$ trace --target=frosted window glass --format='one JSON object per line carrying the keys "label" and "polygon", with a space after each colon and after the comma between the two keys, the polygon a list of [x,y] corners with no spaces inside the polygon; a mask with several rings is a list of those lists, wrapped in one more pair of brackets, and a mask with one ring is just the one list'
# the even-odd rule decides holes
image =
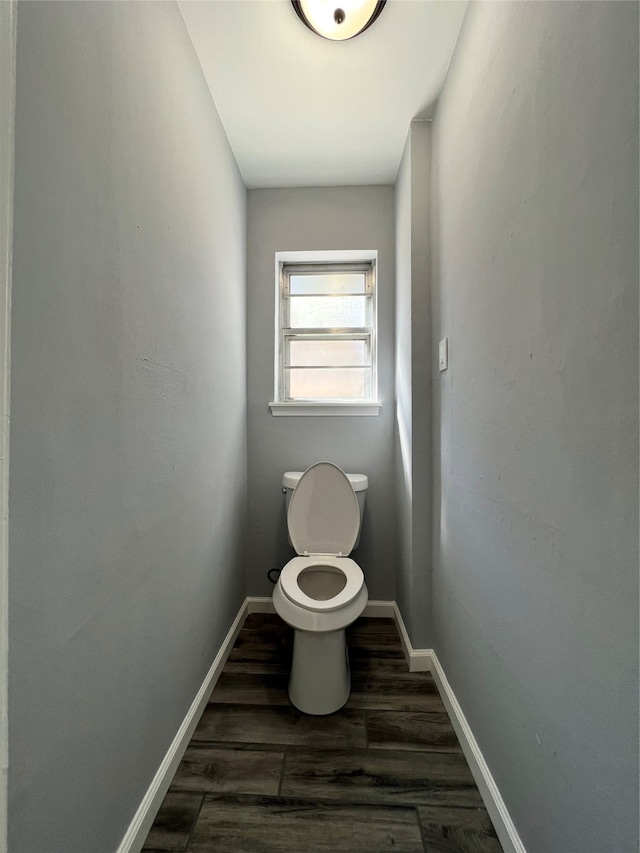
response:
{"label": "frosted window glass", "polygon": [[365,303],[366,297],[350,296],[337,297],[333,296],[319,297],[294,297],[289,298],[290,307],[289,320],[291,328],[361,328],[366,326],[366,308]]}
{"label": "frosted window glass", "polygon": [[289,343],[289,364],[293,366],[340,366],[367,365],[367,351],[366,342],[361,340],[312,340],[308,341],[296,340]]}
{"label": "frosted window glass", "polygon": [[342,398],[361,399],[366,398],[366,378],[367,368],[333,369],[314,369],[294,368],[289,370],[289,396],[293,399],[307,399],[311,398],[326,399],[338,399]]}
{"label": "frosted window glass", "polygon": [[289,280],[290,294],[364,294],[366,290],[366,278],[364,273],[333,273],[327,274],[292,275]]}

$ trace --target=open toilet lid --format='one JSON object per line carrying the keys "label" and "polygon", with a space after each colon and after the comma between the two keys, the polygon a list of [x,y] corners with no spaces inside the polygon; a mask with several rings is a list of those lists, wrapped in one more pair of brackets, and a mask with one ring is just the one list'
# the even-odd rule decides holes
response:
{"label": "open toilet lid", "polygon": [[327,461],[314,464],[302,475],[291,497],[287,518],[291,541],[298,554],[348,555],[355,544],[360,524],[360,514],[358,500],[347,475],[337,466]]}

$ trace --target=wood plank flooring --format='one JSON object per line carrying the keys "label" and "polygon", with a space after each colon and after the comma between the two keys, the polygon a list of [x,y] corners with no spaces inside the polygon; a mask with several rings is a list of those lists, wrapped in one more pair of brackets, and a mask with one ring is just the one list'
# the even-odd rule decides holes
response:
{"label": "wood plank flooring", "polygon": [[429,673],[408,673],[393,620],[363,617],[348,630],[348,641],[353,687],[347,706],[331,716],[317,717],[302,714],[291,705],[287,691],[293,632],[275,615],[251,614],[244,625],[147,838],[142,853],[383,853],[503,853],[433,680]]}

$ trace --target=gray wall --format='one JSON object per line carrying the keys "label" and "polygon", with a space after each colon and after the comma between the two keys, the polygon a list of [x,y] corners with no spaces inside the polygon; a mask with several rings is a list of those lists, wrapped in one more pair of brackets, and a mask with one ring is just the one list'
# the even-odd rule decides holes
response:
{"label": "gray wall", "polygon": [[15,853],[109,853],[116,848],[193,699],[244,597],[245,583],[242,543],[246,504],[245,304],[246,194],[176,3],[23,3],[19,7],[17,64],[10,566],[10,850]]}
{"label": "gray wall", "polygon": [[431,470],[431,374],[429,361],[431,348],[430,299],[430,249],[429,242],[430,220],[430,121],[413,121],[410,126],[397,179],[395,193],[396,221],[396,477],[398,544],[396,560],[397,582],[396,598],[414,648],[431,647],[433,642],[430,616],[431,526],[423,520],[430,518],[432,489]]}
{"label": "gray wall", "polygon": [[[249,513],[248,559],[248,593],[254,595],[270,595],[273,588],[265,575],[270,568],[280,568],[295,554],[288,544],[281,483],[284,470],[305,470],[310,464],[327,458],[348,471],[366,473],[370,479],[361,543],[353,558],[363,567],[371,598],[394,598],[395,546],[395,517],[393,451],[394,409],[393,401],[394,273],[394,188],[385,186],[259,190],[248,191],[248,233],[247,284],[248,312],[247,345]],[[378,417],[273,417],[268,407],[274,392],[274,327],[275,305],[274,258],[277,251],[305,250],[378,249],[379,392],[383,407]]]}
{"label": "gray wall", "polygon": [[2,331],[0,335],[0,707],[3,711],[0,717],[0,851],[7,851],[8,726],[7,712],[8,696],[8,516],[9,468],[10,392],[10,321],[13,197],[15,90],[17,2],[0,3],[0,327]]}
{"label": "gray wall", "polygon": [[[434,195],[434,304],[432,363],[435,390],[434,583],[435,647],[529,853],[634,853],[638,850],[638,113],[638,5],[632,2],[471,4],[434,121],[432,188]],[[450,368],[437,375],[437,340],[450,335]]]}

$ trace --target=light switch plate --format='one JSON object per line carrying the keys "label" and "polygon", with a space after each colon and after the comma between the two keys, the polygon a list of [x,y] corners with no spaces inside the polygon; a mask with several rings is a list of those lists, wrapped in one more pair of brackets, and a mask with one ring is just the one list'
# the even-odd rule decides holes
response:
{"label": "light switch plate", "polygon": [[446,336],[439,344],[439,370],[442,371],[446,370],[448,367],[448,339]]}

